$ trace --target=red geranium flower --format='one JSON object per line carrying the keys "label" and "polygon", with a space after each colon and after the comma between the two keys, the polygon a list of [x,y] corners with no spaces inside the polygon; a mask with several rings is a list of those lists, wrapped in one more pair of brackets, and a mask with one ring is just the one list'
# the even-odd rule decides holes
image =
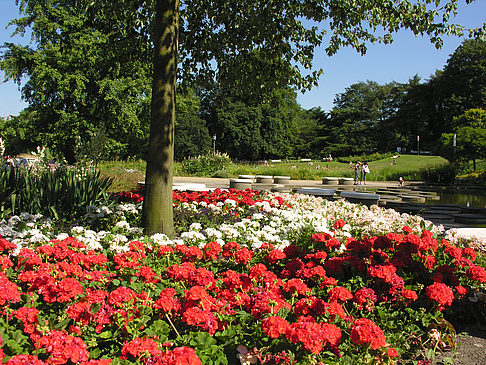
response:
{"label": "red geranium flower", "polygon": [[470,267],[469,267],[466,273],[466,276],[471,279],[474,280],[478,281],[482,283],[486,281],[486,270],[479,266],[472,266]]}
{"label": "red geranium flower", "polygon": [[311,292],[311,289],[300,279],[295,278],[289,280],[284,284],[283,289],[286,292],[288,292],[293,295],[306,295]]}
{"label": "red geranium flower", "polygon": [[339,219],[334,222],[334,229],[336,230],[341,228],[344,227],[345,223],[345,221],[341,219]]}
{"label": "red geranium flower", "polygon": [[11,357],[5,364],[6,365],[42,365],[46,364],[45,362],[37,358],[37,356],[30,355],[26,354],[22,354],[20,355],[16,355]]}
{"label": "red geranium flower", "polygon": [[89,358],[89,353],[86,345],[81,338],[72,336],[62,331],[53,331],[41,337],[39,341],[40,347],[44,347],[49,354],[50,352],[50,357],[47,359],[47,363],[52,364],[64,364],[70,361],[73,363],[77,363],[83,361],[87,361]]}
{"label": "red geranium flower", "polygon": [[4,273],[0,271],[0,306],[4,306],[7,302],[15,303],[19,302],[21,298],[20,293],[16,284],[10,281]]}
{"label": "red geranium flower", "polygon": [[262,324],[262,329],[269,337],[273,338],[277,338],[286,333],[290,326],[288,322],[284,319],[280,317],[276,316],[271,316],[263,319]]}
{"label": "red geranium flower", "polygon": [[202,365],[201,361],[198,357],[194,349],[186,347],[178,347],[159,356],[159,357],[152,359],[152,361],[149,360],[147,364],[153,364],[176,365]]}
{"label": "red geranium flower", "polygon": [[370,320],[366,318],[360,318],[352,324],[350,337],[355,343],[360,345],[369,344],[371,345],[371,348],[375,350],[386,345],[386,339],[384,334],[380,327]]}
{"label": "red geranium flower", "polygon": [[347,289],[343,287],[340,286],[332,288],[329,292],[329,301],[332,302],[344,302],[348,300],[353,298],[353,296],[351,292]]}
{"label": "red geranium flower", "polygon": [[454,295],[452,289],[448,286],[440,282],[436,282],[426,288],[426,294],[428,298],[438,304],[438,310],[441,311],[445,308],[446,305],[451,305],[454,299]]}
{"label": "red geranium flower", "polygon": [[358,304],[358,307],[361,311],[361,309],[366,308],[366,310],[371,311],[375,304],[377,300],[377,297],[373,289],[364,287],[366,288],[362,288],[355,292],[353,300],[354,300],[354,302]]}
{"label": "red geranium flower", "polygon": [[149,338],[137,338],[123,345],[120,358],[125,360],[131,357],[135,360],[142,357],[147,358],[153,357],[162,354],[162,351],[158,348],[158,344],[153,339]]}
{"label": "red geranium flower", "polygon": [[217,260],[218,256],[222,251],[221,247],[217,242],[213,241],[206,244],[203,249],[204,255],[206,259]]}

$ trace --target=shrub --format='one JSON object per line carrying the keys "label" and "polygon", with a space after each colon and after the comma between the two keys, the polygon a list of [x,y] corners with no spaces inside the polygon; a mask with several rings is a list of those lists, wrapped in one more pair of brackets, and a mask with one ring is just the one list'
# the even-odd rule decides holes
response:
{"label": "shrub", "polygon": [[452,185],[455,181],[455,177],[456,171],[454,165],[450,164],[443,164],[424,168],[420,170],[420,174],[422,179],[427,182],[445,185]]}
{"label": "shrub", "polygon": [[365,154],[357,156],[337,157],[336,160],[340,162],[346,163],[350,161],[352,161],[371,162],[388,158],[394,155],[394,153],[390,152],[382,154],[379,153]]}
{"label": "shrub", "polygon": [[216,170],[211,176],[211,177],[216,178],[230,178],[231,176],[230,172],[229,172],[225,170]]}
{"label": "shrub", "polygon": [[181,167],[181,172],[185,174],[200,176],[211,176],[217,171],[226,171],[231,164],[231,160],[227,154],[215,153],[217,154],[207,154],[198,156],[194,158],[190,158],[183,161]]}
{"label": "shrub", "polygon": [[86,208],[92,205],[108,205],[111,197],[107,191],[111,184],[112,180],[108,178],[101,178],[98,170],[70,168],[63,166],[52,169],[47,167],[35,169],[29,168],[6,166],[0,170],[0,215],[10,214],[17,214],[21,212],[26,212],[31,214],[40,213],[48,217],[63,218],[70,218],[79,217],[86,213]]}

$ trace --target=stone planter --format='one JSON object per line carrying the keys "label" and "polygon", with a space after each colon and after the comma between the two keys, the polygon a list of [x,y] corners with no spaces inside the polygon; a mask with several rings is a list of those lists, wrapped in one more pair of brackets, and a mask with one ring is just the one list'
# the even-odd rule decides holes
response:
{"label": "stone planter", "polygon": [[287,186],[278,184],[274,184],[277,186],[272,187],[271,192],[285,193],[289,193],[291,192],[291,188]]}
{"label": "stone planter", "polygon": [[272,190],[276,187],[283,187],[283,185],[277,184],[263,184],[257,183],[252,185],[252,189],[254,190],[261,191],[268,191],[266,192],[274,191]]}
{"label": "stone planter", "polygon": [[341,177],[343,178],[339,178],[339,185],[352,185],[354,184],[354,180],[353,178],[349,178]]}
{"label": "stone planter", "polygon": [[289,183],[290,181],[290,177],[288,176],[274,176],[274,183],[277,184],[281,184],[285,185]]}
{"label": "stone planter", "polygon": [[296,193],[303,194],[312,195],[316,196],[321,197],[327,200],[334,200],[334,196],[335,190],[333,189],[310,188],[309,188],[301,188],[296,190]]}
{"label": "stone planter", "polygon": [[253,180],[247,179],[230,179],[230,182],[229,187],[235,189],[240,190],[251,189],[252,187]]}
{"label": "stone planter", "polygon": [[377,205],[380,197],[380,195],[376,194],[367,193],[353,192],[342,192],[341,191],[340,196],[346,200],[352,203],[360,203],[369,207],[372,205]]}
{"label": "stone planter", "polygon": [[403,201],[408,202],[421,203],[425,203],[426,200],[425,197],[418,195],[411,194],[409,195],[400,195]]}
{"label": "stone planter", "polygon": [[322,184],[327,185],[337,185],[339,182],[339,178],[335,177],[323,177],[322,180]]}
{"label": "stone planter", "polygon": [[255,179],[255,176],[253,175],[238,175],[238,179],[252,180],[254,183]]}
{"label": "stone planter", "polygon": [[257,175],[255,179],[256,183],[265,184],[273,184],[273,176],[265,176]]}

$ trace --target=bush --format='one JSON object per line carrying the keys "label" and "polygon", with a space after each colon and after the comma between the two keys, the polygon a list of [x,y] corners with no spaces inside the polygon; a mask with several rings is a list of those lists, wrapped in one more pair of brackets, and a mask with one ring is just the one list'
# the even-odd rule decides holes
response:
{"label": "bush", "polygon": [[337,157],[336,160],[343,163],[346,163],[350,161],[357,162],[355,161],[367,162],[371,162],[388,158],[394,155],[395,153],[390,152],[382,154],[378,153],[369,154],[365,154],[357,156]]}
{"label": "bush", "polygon": [[434,183],[444,185],[450,185],[455,182],[455,178],[456,172],[455,167],[451,164],[443,164],[424,168],[420,170],[420,174],[422,179],[423,180],[430,183]]}
{"label": "bush", "polygon": [[214,154],[209,154],[201,155],[197,157],[184,160],[181,165],[181,172],[184,174],[209,177],[213,175],[216,171],[226,171],[231,164],[231,160],[228,155],[219,153]]}
{"label": "bush", "polygon": [[230,178],[231,176],[230,172],[229,172],[225,170],[217,170],[210,176],[213,178]]}
{"label": "bush", "polygon": [[25,212],[32,214],[40,213],[48,217],[61,218],[71,218],[80,217],[86,213],[86,208],[92,205],[108,205],[111,197],[107,191],[111,184],[112,180],[108,178],[101,178],[99,170],[75,169],[62,166],[54,169],[48,167],[35,169],[19,167],[5,166],[0,171],[0,216]]}

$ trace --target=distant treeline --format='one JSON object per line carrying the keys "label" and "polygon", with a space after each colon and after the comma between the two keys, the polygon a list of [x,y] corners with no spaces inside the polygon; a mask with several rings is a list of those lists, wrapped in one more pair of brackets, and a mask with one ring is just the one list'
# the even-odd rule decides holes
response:
{"label": "distant treeline", "polygon": [[[414,75],[407,83],[392,82],[382,85],[372,81],[361,82],[351,85],[335,97],[333,109],[328,113],[317,107],[306,111],[297,103],[295,91],[288,88],[275,88],[256,95],[249,89],[247,93],[217,87],[205,88],[179,89],[176,105],[175,158],[180,161],[189,157],[216,151],[227,153],[232,159],[250,161],[269,159],[318,158],[358,155],[396,151],[398,147],[406,151],[421,149],[441,154],[452,159],[452,134],[457,133],[458,139],[465,138],[459,131],[462,127],[473,128],[481,135],[474,140],[480,140],[486,124],[483,113],[486,108],[486,41],[466,40],[450,57],[443,69],[423,81]],[[14,118],[0,119],[0,136],[5,142],[7,155],[33,150],[39,145],[48,147],[52,155],[72,161],[86,157],[97,160],[134,157],[143,158],[147,149],[150,115],[150,82],[122,85],[118,80],[102,93],[79,96],[84,102],[75,102],[76,95],[64,95],[37,87],[29,86],[31,105]]]}

